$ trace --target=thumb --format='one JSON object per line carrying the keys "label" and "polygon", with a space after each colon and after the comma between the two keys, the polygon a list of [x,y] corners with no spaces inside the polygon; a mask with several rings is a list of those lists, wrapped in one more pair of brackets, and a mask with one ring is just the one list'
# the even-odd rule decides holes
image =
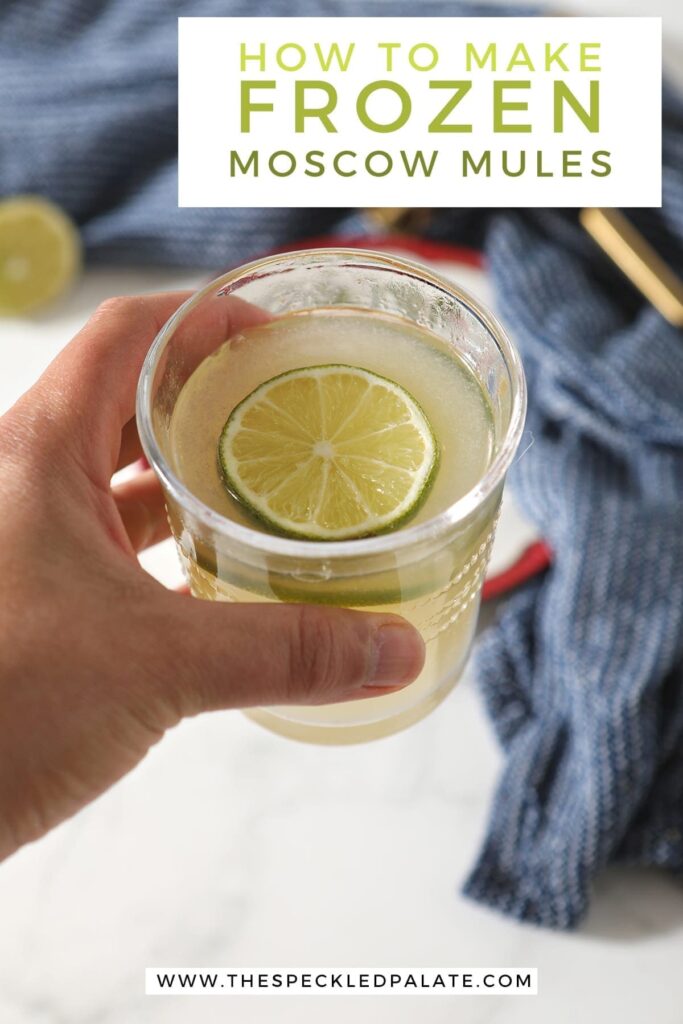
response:
{"label": "thumb", "polygon": [[173,615],[166,618],[169,636],[174,638],[168,650],[172,655],[165,685],[177,711],[183,716],[207,710],[274,704],[323,704],[375,696],[406,685],[415,679],[424,664],[425,645],[418,631],[400,616],[310,605],[282,604],[229,604],[203,601],[169,592],[168,597],[173,604]]}

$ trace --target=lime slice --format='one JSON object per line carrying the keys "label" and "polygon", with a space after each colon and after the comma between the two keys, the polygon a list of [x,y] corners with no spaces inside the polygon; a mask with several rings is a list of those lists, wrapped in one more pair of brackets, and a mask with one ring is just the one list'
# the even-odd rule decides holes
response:
{"label": "lime slice", "polygon": [[47,200],[36,196],[17,196],[0,201],[0,314],[21,314],[42,305],[62,293],[73,281],[80,267],[81,248],[77,228],[61,209]]}
{"label": "lime slice", "polygon": [[221,470],[228,489],[256,515],[280,532],[314,540],[332,540],[362,537],[394,529],[414,513],[426,495],[437,467],[438,449],[431,427],[418,403],[399,385],[366,369],[342,365],[325,365],[292,370],[262,383],[233,410],[221,434],[218,451]]}

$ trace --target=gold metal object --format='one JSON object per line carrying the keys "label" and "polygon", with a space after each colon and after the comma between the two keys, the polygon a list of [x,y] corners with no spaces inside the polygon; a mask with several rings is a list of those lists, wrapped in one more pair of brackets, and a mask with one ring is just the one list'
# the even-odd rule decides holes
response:
{"label": "gold metal object", "polygon": [[635,286],[670,323],[678,327],[683,327],[683,282],[625,216],[618,209],[588,208],[580,211],[580,223]]}
{"label": "gold metal object", "polygon": [[380,230],[391,230],[406,234],[414,234],[426,230],[433,212],[429,209],[419,208],[366,208],[365,212]]}
{"label": "gold metal object", "polygon": [[[597,243],[653,306],[674,326],[683,327],[683,281],[665,262],[620,210],[606,208],[587,208],[580,211],[580,222]],[[424,208],[369,208],[364,211],[380,230],[409,234],[421,233],[428,225],[434,211]]]}

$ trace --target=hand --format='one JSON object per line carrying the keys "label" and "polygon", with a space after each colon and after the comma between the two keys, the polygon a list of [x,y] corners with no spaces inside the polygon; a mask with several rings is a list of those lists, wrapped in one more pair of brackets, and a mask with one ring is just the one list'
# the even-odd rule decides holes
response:
{"label": "hand", "polygon": [[[0,421],[0,858],[38,837],[88,803],[136,765],[155,742],[184,717],[210,710],[269,704],[319,704],[374,696],[413,681],[424,661],[424,644],[414,628],[395,616],[312,606],[208,603],[166,589],[141,569],[135,553],[168,534],[162,493],[151,469],[142,471],[123,486],[110,487],[113,471],[138,459],[141,451],[133,417],[136,382],[147,350],[156,333],[187,295],[170,294],[110,300],[103,305],[36,383]],[[249,320],[249,306],[232,299],[227,334]]]}

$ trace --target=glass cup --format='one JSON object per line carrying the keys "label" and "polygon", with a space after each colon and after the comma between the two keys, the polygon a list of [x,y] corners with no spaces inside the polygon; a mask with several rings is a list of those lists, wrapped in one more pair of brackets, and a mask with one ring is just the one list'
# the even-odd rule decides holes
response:
{"label": "glass cup", "polygon": [[[137,407],[138,428],[144,449],[163,486],[172,530],[192,594],[208,600],[261,602],[288,601],[332,604],[401,614],[418,628],[426,643],[426,664],[417,680],[401,691],[355,701],[322,706],[284,706],[249,709],[249,718],[282,735],[318,743],[353,743],[391,734],[417,721],[434,709],[454,687],[467,659],[475,629],[483,581],[492,545],[505,476],[523,431],[526,402],[524,375],[518,355],[498,321],[467,293],[422,265],[377,252],[337,248],[302,251],[263,258],[222,275],[190,298],[166,323],[149,351],[140,378]],[[435,517],[378,537],[333,542],[307,541],[261,532],[244,522],[230,520],[205,504],[187,489],[175,471],[169,437],[171,417],[181,389],[197,365],[231,336],[230,317],[226,315],[226,296],[238,297],[276,317],[296,311],[333,307],[361,309],[400,316],[432,332],[453,348],[477,377],[491,404],[495,450],[487,469],[475,487]]]}

